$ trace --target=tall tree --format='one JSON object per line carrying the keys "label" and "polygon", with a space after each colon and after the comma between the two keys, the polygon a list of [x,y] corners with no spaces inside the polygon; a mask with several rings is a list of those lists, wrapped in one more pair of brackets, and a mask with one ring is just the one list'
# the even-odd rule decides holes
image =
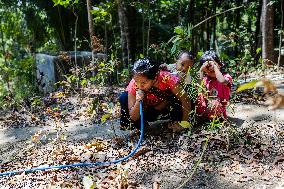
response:
{"label": "tall tree", "polygon": [[278,64],[277,65],[279,70],[279,67],[281,63],[281,57],[282,53],[281,55],[282,49],[282,39],[284,30],[283,26],[284,26],[284,2],[283,2],[284,0],[281,0],[281,9],[280,7],[281,11],[280,10],[281,14],[281,21],[279,35],[279,51],[278,60]]}
{"label": "tall tree", "polygon": [[[139,31],[138,33],[137,28],[141,28],[138,26],[140,26],[138,17],[137,12],[134,6],[127,6],[127,16],[129,25],[128,28],[128,33],[129,37],[128,41],[129,45],[129,60],[127,60],[132,62],[135,58],[135,53],[137,50],[137,45],[139,42],[137,36],[139,36]],[[149,5],[148,6],[149,8]]]}
{"label": "tall tree", "polygon": [[122,59],[125,67],[128,67],[129,63],[130,55],[130,41],[128,23],[128,19],[126,15],[126,6],[124,0],[117,0],[118,10],[119,23],[120,27],[121,39]]}
{"label": "tall tree", "polygon": [[[194,23],[195,11],[195,0],[189,0],[189,12],[188,19],[189,17],[189,22],[192,26],[196,23]],[[195,46],[196,46],[195,43],[196,39],[195,41],[195,30],[192,30],[191,39],[191,50],[194,54],[196,53]]]}
{"label": "tall tree", "polygon": [[252,52],[254,59],[255,64],[253,65],[257,65],[259,57],[257,51],[256,53],[257,48],[261,46],[261,39],[260,35],[261,25],[261,18],[262,4],[262,0],[258,0],[257,6],[256,21],[255,25],[256,27],[254,35],[254,39],[253,41],[254,43]]}
{"label": "tall tree", "polygon": [[263,63],[267,63],[271,61],[274,61],[274,37],[273,33],[274,25],[274,9],[272,5],[271,4],[271,0],[263,0],[261,18],[261,22],[262,42],[262,55]]}
{"label": "tall tree", "polygon": [[[240,32],[239,30],[241,22],[241,10],[236,10],[238,11],[235,11],[236,16],[235,17],[236,21],[235,19],[235,33],[236,33],[234,37],[234,40],[236,44],[234,48],[234,56],[237,57],[238,55],[239,40],[239,36],[238,38]],[[238,8],[241,4],[241,1],[236,1],[236,5]]]}
{"label": "tall tree", "polygon": [[[217,23],[216,18],[215,16],[212,21],[212,26],[213,24],[212,29],[212,35],[211,39],[212,38],[210,46],[210,48],[214,49],[215,48],[216,34],[216,27]],[[213,14],[211,15],[215,15],[216,13],[217,1],[215,0],[213,0],[213,6],[212,10],[213,8]]]}
{"label": "tall tree", "polygon": [[93,18],[91,13],[91,9],[92,3],[91,5],[91,0],[86,0],[87,4],[87,8],[88,20],[89,31],[91,44],[92,57],[92,61],[94,61],[94,49],[93,38],[94,36],[95,38],[94,33]]}

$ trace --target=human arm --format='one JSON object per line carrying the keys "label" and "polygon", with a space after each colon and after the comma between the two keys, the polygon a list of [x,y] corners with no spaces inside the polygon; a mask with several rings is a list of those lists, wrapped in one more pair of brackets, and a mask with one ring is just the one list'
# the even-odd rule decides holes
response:
{"label": "human arm", "polygon": [[137,121],[140,117],[140,110],[139,105],[141,100],[142,101],[144,97],[144,92],[141,90],[137,90],[136,92],[136,96],[132,94],[129,93],[128,98],[128,104],[130,119],[134,121]]}
{"label": "human arm", "polygon": [[201,67],[199,71],[199,77],[197,82],[200,84],[201,84],[204,76],[204,72],[208,69],[208,62],[205,62]]}
{"label": "human arm", "polygon": [[[182,121],[188,121],[190,112],[191,110],[191,105],[190,100],[187,96],[187,92],[186,94],[185,92],[179,84],[177,84],[176,87],[173,88],[172,91],[179,100],[181,101],[182,105],[182,111],[183,113],[181,122]],[[185,128],[180,125],[180,122],[176,121],[174,122],[169,123],[168,128],[172,129],[174,133],[175,132],[179,132],[185,129]]]}
{"label": "human arm", "polygon": [[177,84],[171,89],[171,90],[174,95],[181,101],[182,105],[182,110],[183,114],[182,117],[182,121],[188,121],[189,115],[191,111],[191,106],[190,99],[187,97],[187,93],[182,89],[181,85]]}
{"label": "human arm", "polygon": [[223,75],[219,69],[218,65],[216,63],[214,64],[213,65],[214,71],[217,79],[221,84],[225,85],[229,84],[229,82]]}
{"label": "human arm", "polygon": [[230,83],[229,80],[224,77],[220,70],[220,67],[216,62],[212,61],[206,61],[201,67],[199,72],[200,78],[201,80],[203,77],[205,72],[209,77],[216,77],[217,81],[224,85],[226,85]]}
{"label": "human arm", "polygon": [[169,64],[163,63],[165,64],[161,64],[159,67],[160,67],[160,70],[165,71],[167,71],[173,74],[176,74],[177,72],[176,68],[176,64]]}

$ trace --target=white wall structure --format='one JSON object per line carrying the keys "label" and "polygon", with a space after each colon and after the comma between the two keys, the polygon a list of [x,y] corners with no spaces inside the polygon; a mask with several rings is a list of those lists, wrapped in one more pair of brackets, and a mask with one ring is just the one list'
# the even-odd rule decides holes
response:
{"label": "white wall structure", "polygon": [[[66,60],[62,60],[59,55],[54,56],[46,54],[39,53],[35,55],[37,77],[38,85],[40,90],[44,93],[48,93],[54,91],[54,84],[60,80],[61,80],[63,75],[69,72],[69,69],[75,66],[76,65],[81,67],[90,64],[92,59],[92,53],[87,51],[78,51],[76,52],[76,53],[73,51],[69,52],[64,52],[66,55],[70,57],[70,60],[66,62]],[[105,54],[100,53],[96,53],[96,54],[93,55],[96,60],[101,59],[105,59],[107,58]],[[77,61],[74,60],[76,59]]]}
{"label": "white wall structure", "polygon": [[45,93],[53,91],[55,82],[56,82],[55,75],[55,70],[54,61],[56,57],[57,56],[53,56],[45,54],[36,54],[36,58],[35,56],[37,70],[36,71],[38,84],[41,91]]}

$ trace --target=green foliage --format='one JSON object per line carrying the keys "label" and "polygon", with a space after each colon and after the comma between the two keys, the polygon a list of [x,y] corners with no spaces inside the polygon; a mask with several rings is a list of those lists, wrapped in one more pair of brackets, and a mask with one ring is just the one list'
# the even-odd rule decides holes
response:
{"label": "green foliage", "polygon": [[[158,45],[154,44],[150,45],[149,50],[149,57],[153,57],[156,60],[160,60],[162,62],[168,62],[168,60],[170,60],[174,58],[170,51],[169,47],[170,46],[166,43],[163,42]],[[141,54],[139,58],[143,58],[144,56]]]}
{"label": "green foliage", "polygon": [[[254,69],[258,69],[261,65],[261,49],[258,44],[259,36],[259,19],[258,10],[261,10],[261,1],[249,1],[244,8],[214,17],[196,27],[197,24],[215,14],[240,5],[239,1],[225,1],[221,3],[214,1],[158,0],[160,1],[126,1],[124,8],[128,23],[130,43],[128,48],[133,54],[132,58],[142,57],[146,55],[164,63],[172,63],[177,52],[182,49],[192,50],[196,56],[197,61],[201,53],[210,48],[215,49],[220,56],[227,64],[226,70],[235,78],[242,74],[246,74]],[[34,85],[34,67],[32,58],[34,52],[51,52],[55,54],[61,49],[70,50],[74,49],[74,42],[77,41],[77,49],[89,50],[90,45],[86,9],[86,1],[68,0],[40,1],[35,0],[23,1],[12,1],[2,0],[0,14],[1,23],[0,30],[0,60],[1,78],[0,83],[1,97],[12,93],[20,99],[25,93],[24,88],[32,89]],[[66,81],[70,87],[87,87],[91,84],[117,83],[122,84],[127,81],[130,74],[119,65],[121,54],[121,28],[119,28],[119,19],[117,11],[117,3],[113,1],[104,0],[100,1],[92,1],[93,6],[92,13],[94,20],[95,35],[102,40],[107,53],[110,57],[105,61],[97,63],[91,70],[80,68],[80,74],[74,72],[66,77]],[[284,31],[279,30],[281,13],[279,7],[280,1],[270,1],[275,8],[275,31],[279,33]],[[74,23],[78,17],[78,27],[76,31],[76,40],[74,36]]]}
{"label": "green foliage", "polygon": [[259,80],[252,80],[252,81],[241,85],[241,86],[238,87],[237,92],[240,92],[244,90],[251,89],[255,87],[258,81]]}
{"label": "green foliage", "polygon": [[120,73],[117,69],[117,74],[116,72],[117,78],[117,83],[122,86],[124,86],[127,81],[129,80],[130,74],[129,69],[123,69]]}
{"label": "green foliage", "polygon": [[216,117],[214,117],[211,121],[207,122],[206,127],[207,130],[211,132],[214,132],[219,130],[220,129],[221,129],[225,122],[224,122],[222,118]]}
{"label": "green foliage", "polygon": [[18,103],[22,103],[23,99],[32,96],[36,93],[35,79],[34,72],[34,61],[33,57],[29,57],[19,60],[11,61],[8,68],[5,64],[4,64],[0,62],[0,68],[1,70],[5,70],[0,77],[2,77],[2,81],[4,81],[0,83],[0,99],[4,99],[8,96],[9,96],[14,99],[12,100],[14,101],[5,101],[5,100],[0,102],[1,104],[5,104],[6,107],[17,105]]}
{"label": "green foliage", "polygon": [[42,106],[40,105],[42,105],[41,100],[41,98],[39,97],[33,97],[31,100],[32,104],[31,102],[32,107]]}
{"label": "green foliage", "polygon": [[115,72],[115,68],[117,64],[117,61],[115,60],[108,60],[110,61],[102,62],[98,63],[97,70],[97,74],[93,77],[97,84],[102,85],[107,85],[105,84],[109,83],[110,77]]}
{"label": "green foliage", "polygon": [[14,83],[15,98],[20,100],[21,99],[27,96],[29,96],[33,95],[33,91],[36,92],[35,79],[34,71],[35,69],[34,60],[32,56],[25,58],[15,62],[13,70],[12,82]]}
{"label": "green foliage", "polygon": [[217,32],[217,39],[220,57],[226,63],[226,67],[225,71],[229,73],[235,78],[242,74],[246,74],[253,70],[261,65],[259,61],[254,58],[261,52],[261,48],[253,48],[254,44],[256,43],[254,35],[255,35],[256,27],[253,23],[257,23],[257,17],[255,13],[259,6],[257,2],[251,2],[245,8],[240,15],[239,24],[239,28],[234,28],[228,24],[229,20],[233,18],[228,16],[222,20],[218,17]]}
{"label": "green foliage", "polygon": [[103,21],[109,24],[110,24],[112,20],[112,16],[111,13],[112,7],[110,2],[106,2],[108,3],[105,3],[101,5],[95,7],[91,10],[91,14],[92,13],[94,17],[94,21],[97,23],[99,23]]}
{"label": "green foliage", "polygon": [[[55,54],[60,51],[60,47],[59,47],[57,43],[56,45],[55,39],[48,39],[48,41],[47,41],[40,47],[38,49],[39,52],[49,52],[49,54]],[[53,34],[53,31],[52,32]]]}
{"label": "green foliage", "polygon": [[204,87],[199,85],[198,84],[198,80],[199,76],[198,73],[199,68],[198,68],[197,64],[194,64],[192,68],[189,69],[187,75],[188,73],[191,77],[191,81],[190,84],[186,84],[182,82],[181,84],[184,90],[187,92],[189,99],[195,102],[196,98],[197,98],[198,94],[199,93],[204,90]]}
{"label": "green foliage", "polygon": [[179,50],[184,49],[191,50],[191,30],[192,26],[190,25],[186,26],[188,27],[179,26],[175,27],[174,30],[175,35],[168,41],[174,44],[173,45],[171,49],[171,54],[176,54]]}
{"label": "green foliage", "polygon": [[118,83],[122,79],[128,78],[129,76],[128,69],[126,72],[125,70],[120,73],[115,69],[118,67],[119,62],[116,60],[95,60],[95,62],[88,65],[84,67],[76,67],[71,69],[71,74],[69,74],[65,75],[65,80],[57,82],[56,85],[58,88],[62,88],[69,92],[71,91],[89,87],[94,84],[97,85],[103,86],[108,85],[112,83]]}
{"label": "green foliage", "polygon": [[29,39],[32,38],[31,34],[32,32],[27,28],[25,23],[23,19],[22,20],[23,14],[19,9],[0,9],[2,17],[0,17],[1,23],[0,31],[2,35],[0,42],[1,49],[0,50],[0,76],[1,80],[0,85],[0,98],[1,104],[7,107],[16,105],[24,99],[29,97],[36,93],[35,80],[35,67],[34,62],[35,62],[31,53],[31,48]]}
{"label": "green foliage", "polygon": [[71,1],[73,5],[74,4],[78,3],[79,0],[73,0],[75,1],[67,0],[51,0],[54,2],[54,6],[60,5],[65,7],[65,8],[70,5]]}

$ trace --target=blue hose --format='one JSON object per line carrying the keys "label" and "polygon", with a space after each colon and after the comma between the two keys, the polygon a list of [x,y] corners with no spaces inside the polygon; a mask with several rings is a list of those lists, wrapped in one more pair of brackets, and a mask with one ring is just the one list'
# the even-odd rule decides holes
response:
{"label": "blue hose", "polygon": [[125,157],[115,160],[107,162],[86,163],[81,163],[66,165],[58,165],[46,167],[38,167],[30,169],[14,171],[0,173],[0,176],[8,176],[22,173],[23,172],[28,173],[36,171],[41,171],[51,169],[59,169],[75,167],[85,167],[89,166],[93,167],[98,166],[109,166],[109,165],[118,163],[126,160],[135,154],[139,148],[142,142],[144,129],[144,125],[143,120],[144,120],[143,116],[142,101],[140,103],[140,116],[141,124],[140,137],[136,147],[132,152]]}

